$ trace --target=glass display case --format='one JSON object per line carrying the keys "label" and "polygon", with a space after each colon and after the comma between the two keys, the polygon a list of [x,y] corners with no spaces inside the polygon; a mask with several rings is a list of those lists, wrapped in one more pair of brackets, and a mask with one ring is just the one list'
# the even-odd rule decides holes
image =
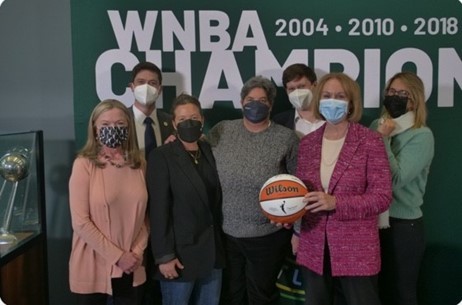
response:
{"label": "glass display case", "polygon": [[0,295],[3,302],[7,304],[26,305],[32,304],[39,305],[45,305],[49,304],[48,284],[45,209],[44,178],[43,134],[41,130],[28,132],[0,135]]}
{"label": "glass display case", "polygon": [[28,132],[0,135],[0,266],[6,263],[31,241],[45,234],[45,214],[43,152],[43,135],[41,131]]}

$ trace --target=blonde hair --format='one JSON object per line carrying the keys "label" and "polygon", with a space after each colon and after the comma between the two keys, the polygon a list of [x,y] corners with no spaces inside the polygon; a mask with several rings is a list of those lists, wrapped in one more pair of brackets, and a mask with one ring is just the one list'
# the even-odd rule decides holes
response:
{"label": "blonde hair", "polygon": [[98,155],[102,146],[97,139],[97,132],[95,124],[96,120],[100,117],[100,115],[109,110],[118,109],[122,111],[128,124],[128,139],[122,145],[122,150],[126,153],[127,163],[133,168],[140,168],[141,166],[145,167],[145,161],[136,143],[136,131],[133,119],[128,109],[124,104],[117,100],[111,99],[107,99],[97,104],[90,116],[87,128],[87,140],[83,148],[79,151],[78,156],[87,158],[97,166],[101,168],[105,168],[105,163],[98,160]]}
{"label": "blonde hair", "polygon": [[322,92],[325,85],[329,80],[334,79],[339,81],[343,88],[349,103],[348,108],[349,106],[347,117],[348,122],[357,122],[361,119],[362,113],[362,101],[360,88],[357,82],[352,79],[347,75],[343,73],[339,73],[335,72],[324,75],[319,81],[314,91],[313,99],[314,107],[313,112],[315,116],[319,119],[323,118],[319,111],[320,101],[322,98]]}
{"label": "blonde hair", "polygon": [[[413,111],[415,115],[415,122],[412,128],[417,128],[421,127],[426,126],[427,113],[427,109],[425,101],[424,85],[422,81],[415,73],[407,71],[403,71],[396,74],[388,80],[385,90],[389,89],[393,81],[399,79],[408,88],[409,94],[409,99],[411,103]],[[385,112],[387,111],[384,109],[382,110]]]}

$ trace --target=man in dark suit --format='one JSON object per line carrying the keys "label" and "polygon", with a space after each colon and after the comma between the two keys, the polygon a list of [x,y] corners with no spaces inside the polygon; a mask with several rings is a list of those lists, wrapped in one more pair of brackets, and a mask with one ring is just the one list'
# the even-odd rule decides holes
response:
{"label": "man in dark suit", "polygon": [[139,148],[146,151],[146,155],[154,148],[163,144],[166,139],[173,133],[172,119],[171,115],[157,109],[155,103],[162,90],[162,77],[161,70],[154,64],[150,62],[141,62],[134,67],[132,71],[132,81],[130,85],[135,97],[135,100],[132,109],[134,117],[137,136],[137,141]]}
{"label": "man in dark suit", "polygon": [[294,108],[278,114],[273,117],[273,121],[296,131],[297,134],[300,138],[305,135],[315,130],[324,124],[324,121],[316,119],[313,114],[311,102],[312,96],[312,91],[316,85],[317,79],[315,72],[309,67],[304,64],[297,63],[289,66],[283,72],[282,81],[290,102]]}
{"label": "man in dark suit", "polygon": [[[323,125],[325,121],[315,118],[313,111],[313,105],[311,102],[313,95],[312,91],[315,87],[317,83],[317,77],[315,73],[311,68],[304,64],[298,63],[289,66],[283,71],[282,80],[284,88],[290,101],[294,108],[278,114],[274,116],[273,121],[294,130],[300,138],[314,131]],[[295,259],[295,254],[298,249],[300,226],[300,220],[294,224],[294,233],[291,240],[293,255],[289,254],[282,268],[285,271],[277,281],[282,285],[293,282],[286,279],[296,273],[293,271],[300,268],[294,263]],[[299,291],[302,286],[301,282],[300,285],[296,284],[291,284],[294,291]],[[298,274],[301,274],[300,269]]]}
{"label": "man in dark suit", "polygon": [[[173,134],[172,115],[157,109],[155,103],[162,90],[162,74],[160,69],[154,64],[150,62],[141,62],[132,69],[132,79],[130,86],[134,94],[135,100],[131,109],[134,117],[138,147],[145,151],[146,159],[149,152],[158,146],[162,145],[169,136]],[[143,300],[143,305],[161,305],[161,296],[159,283],[153,279],[154,270],[155,266],[150,245],[148,245],[146,257],[146,268],[147,278]]]}

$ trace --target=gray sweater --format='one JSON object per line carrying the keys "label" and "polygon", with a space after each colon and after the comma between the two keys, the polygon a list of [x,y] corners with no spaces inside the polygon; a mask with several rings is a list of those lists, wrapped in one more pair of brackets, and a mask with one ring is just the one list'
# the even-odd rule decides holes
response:
{"label": "gray sweater", "polygon": [[259,193],[262,186],[272,176],[283,173],[295,174],[298,145],[299,140],[294,131],[280,125],[273,123],[266,130],[256,133],[250,132],[244,127],[243,119],[229,121],[222,121],[212,128],[207,137],[212,147],[216,161],[223,192],[223,229],[226,234],[240,238],[265,236],[281,229],[270,223],[268,219],[263,215],[259,203]]}

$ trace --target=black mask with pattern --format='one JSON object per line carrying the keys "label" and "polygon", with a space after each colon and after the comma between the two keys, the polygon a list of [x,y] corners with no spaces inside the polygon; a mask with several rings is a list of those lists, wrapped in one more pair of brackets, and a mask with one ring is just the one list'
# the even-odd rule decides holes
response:
{"label": "black mask with pattern", "polygon": [[122,145],[128,138],[128,127],[124,126],[104,126],[99,129],[99,141],[104,145],[110,148],[116,148]]}

